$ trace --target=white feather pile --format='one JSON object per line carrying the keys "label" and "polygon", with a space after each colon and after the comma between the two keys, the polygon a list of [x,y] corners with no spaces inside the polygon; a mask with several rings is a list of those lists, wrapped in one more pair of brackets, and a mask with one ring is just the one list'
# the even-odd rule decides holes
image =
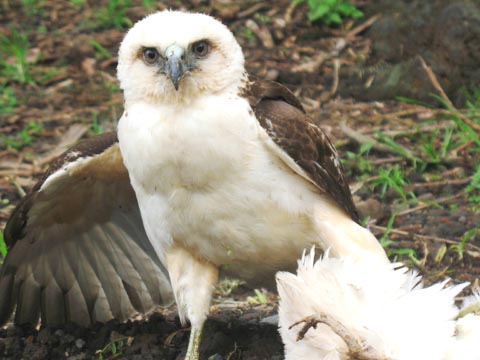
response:
{"label": "white feather pile", "polygon": [[447,352],[445,359],[452,360],[480,360],[480,289],[475,289],[472,295],[465,298],[457,320],[456,321],[456,329],[454,342]]}
{"label": "white feather pile", "polygon": [[[313,248],[309,254],[305,254],[299,262],[297,275],[283,272],[277,274],[277,285],[280,297],[279,317],[280,333],[285,346],[286,360],[313,359],[338,360],[349,359],[349,346],[333,327],[319,322],[315,328],[309,328],[303,339],[297,341],[297,335],[304,325],[299,324],[290,328],[292,324],[313,315],[326,315],[341,324],[348,331],[348,335],[365,348],[364,359],[389,360],[480,360],[480,316],[470,313],[456,320],[460,310],[454,304],[455,297],[467,284],[448,286],[446,281],[424,288],[419,274],[408,270],[400,264],[383,264],[374,261],[329,257],[328,253],[315,262]],[[476,293],[464,305],[480,302],[480,294]]]}

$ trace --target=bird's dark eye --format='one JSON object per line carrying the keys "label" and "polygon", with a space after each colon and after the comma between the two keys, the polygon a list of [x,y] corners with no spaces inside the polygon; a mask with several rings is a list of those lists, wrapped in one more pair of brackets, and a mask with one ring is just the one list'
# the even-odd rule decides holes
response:
{"label": "bird's dark eye", "polygon": [[197,42],[192,45],[192,50],[197,57],[203,57],[207,55],[210,49],[210,46],[208,42],[204,40],[202,40]]}
{"label": "bird's dark eye", "polygon": [[152,64],[156,63],[159,57],[159,55],[158,51],[154,48],[146,48],[144,49],[143,50],[143,57],[144,61],[148,64]]}

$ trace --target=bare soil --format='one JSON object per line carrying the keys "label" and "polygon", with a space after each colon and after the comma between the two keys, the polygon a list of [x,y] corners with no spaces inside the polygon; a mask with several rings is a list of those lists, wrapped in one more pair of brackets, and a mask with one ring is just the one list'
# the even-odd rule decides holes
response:
{"label": "bare soil", "polygon": [[[19,1],[0,3],[0,34],[11,36],[13,26],[27,34],[29,44],[27,58],[34,83],[23,84],[0,77],[15,93],[19,103],[11,112],[0,112],[0,229],[4,226],[15,205],[33,185],[50,161],[78,139],[92,135],[101,130],[113,130],[122,112],[122,95],[115,80],[116,52],[126,30],[109,25],[99,26],[98,14],[107,6],[107,1],[88,1],[76,7],[73,2],[44,0],[38,8]],[[368,79],[347,77],[356,69],[376,63],[382,56],[370,28],[392,21],[381,2],[358,2],[369,15],[355,22],[346,19],[343,26],[331,28],[306,21],[307,5],[293,5],[287,0],[276,1],[274,5],[263,1],[231,2],[190,0],[182,3],[175,1],[158,3],[147,9],[141,1],[132,1],[125,14],[133,23],[152,11],[169,8],[203,11],[221,18],[235,33],[244,50],[249,71],[262,77],[280,81],[295,91],[310,114],[330,136],[345,159],[348,152],[358,152],[361,135],[374,136],[379,132],[390,134],[412,134],[444,126],[444,122],[436,123],[425,121],[440,116],[443,110],[391,100],[400,94],[392,92],[388,98],[361,100],[366,98],[348,88],[360,88]],[[452,150],[448,159],[428,164],[422,171],[414,170],[408,159],[380,146],[374,147],[367,156],[374,169],[397,164],[406,172],[406,190],[412,191],[420,202],[413,204],[399,201],[398,193],[389,189],[384,196],[367,184],[373,180],[362,175],[360,160],[347,160],[346,165],[359,209],[370,218],[369,227],[380,238],[390,228],[389,237],[393,242],[389,249],[393,259],[399,259],[420,270],[428,283],[450,276],[454,282],[477,281],[480,274],[480,240],[473,236],[459,248],[468,231],[479,229],[478,210],[469,200],[465,190],[480,156],[470,151],[471,143],[466,142],[465,146]],[[59,329],[19,328],[10,324],[0,329],[0,359],[181,359],[186,350],[189,332],[180,325],[174,306],[125,323],[102,324],[86,329],[71,325]],[[256,304],[246,298],[255,294],[243,284],[228,294],[218,291],[204,333],[201,351],[202,359],[283,359],[283,349],[274,320],[270,316],[276,314],[276,295],[270,294],[266,303]],[[6,138],[17,139],[30,123],[41,124],[40,129],[26,131],[32,138],[16,149],[8,146]],[[458,77],[447,82],[449,96],[464,83],[461,74],[451,73]],[[419,92],[437,91],[423,67],[419,67],[425,88]],[[416,137],[403,136],[399,141],[402,146],[414,148],[422,145]],[[421,88],[412,77],[406,77],[403,85]],[[411,62],[412,52],[407,58],[398,57],[398,64]],[[413,53],[425,50],[429,44],[417,45]],[[393,212],[398,213],[390,227],[388,221]],[[474,35],[476,27],[469,27]],[[416,256],[401,255],[410,252]]]}

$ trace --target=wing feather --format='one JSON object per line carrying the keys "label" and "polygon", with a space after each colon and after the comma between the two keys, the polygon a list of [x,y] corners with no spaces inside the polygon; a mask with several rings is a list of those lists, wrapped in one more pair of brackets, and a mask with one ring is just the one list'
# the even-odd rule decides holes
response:
{"label": "wing feather", "polygon": [[264,130],[268,138],[267,143],[278,156],[294,171],[316,186],[321,192],[328,195],[355,221],[359,221],[358,214],[351,195],[338,154],[334,146],[323,131],[305,113],[304,109],[294,94],[281,84],[270,81],[262,81],[254,79],[247,84],[243,94],[248,100],[260,125]]}
{"label": "wing feather", "polygon": [[43,323],[53,326],[69,322],[87,325],[112,319],[124,320],[138,312],[147,312],[155,306],[172,302],[173,298],[167,273],[146,236],[137,202],[119,151],[116,134],[107,133],[80,143],[55,160],[40,181],[15,209],[5,229],[5,237],[9,250],[0,274],[0,324],[6,322],[16,306],[15,322],[20,324],[37,322],[40,315]]}

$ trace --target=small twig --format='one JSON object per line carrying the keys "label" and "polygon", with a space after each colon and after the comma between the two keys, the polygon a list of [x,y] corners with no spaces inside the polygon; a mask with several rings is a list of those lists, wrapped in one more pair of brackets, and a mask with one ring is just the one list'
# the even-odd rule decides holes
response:
{"label": "small twig", "polygon": [[190,331],[191,329],[191,327],[187,327],[189,328],[182,328],[172,333],[168,336],[164,342],[164,345],[168,347],[169,347],[173,346],[172,343],[173,340],[177,334],[184,332]]}
{"label": "small twig", "polygon": [[419,56],[419,59],[422,66],[430,80],[435,89],[437,90],[441,97],[449,106],[453,107],[453,104],[448,97],[441,86],[436,76],[431,68],[427,65],[422,56]]}
{"label": "small twig", "polygon": [[10,178],[10,182],[13,184],[19,195],[22,199],[26,194],[25,190],[21,187],[21,186],[16,180],[16,178]]}
{"label": "small twig", "polygon": [[452,196],[449,196],[439,199],[434,202],[429,203],[423,202],[419,205],[413,208],[397,213],[397,217],[406,215],[432,206],[435,204],[439,204],[441,203],[450,201],[459,197],[464,196],[464,193],[460,193]]}
{"label": "small twig", "polygon": [[293,66],[291,71],[295,73],[302,72],[313,73],[317,71],[318,70],[325,60],[329,58],[329,54],[323,53],[325,52],[319,52],[321,53],[315,55],[311,61]]}
{"label": "small twig", "polygon": [[426,63],[423,58],[424,57],[419,56],[420,63],[427,74],[433,86],[438,92],[440,96],[445,102],[453,113],[460,118],[471,127],[477,131],[480,131],[480,125],[477,124],[465,115],[456,109],[441,86],[436,76],[433,71]]}
{"label": "small twig", "polygon": [[272,49],[275,45],[271,34],[268,28],[264,26],[259,26],[254,20],[250,19],[248,19],[245,24],[250,30],[252,30],[255,35],[259,38],[263,45],[266,49]]}
{"label": "small twig", "polygon": [[238,349],[236,342],[234,344],[234,349],[227,355],[226,360],[232,360],[234,355],[238,352],[236,351],[239,350],[238,357],[242,356],[241,355],[241,350]]}
{"label": "small twig", "polygon": [[[401,226],[397,229],[399,230],[406,231],[418,230],[423,228],[423,225],[421,224],[410,224],[408,225]],[[398,218],[398,213],[397,216]]]}
{"label": "small twig", "polygon": [[352,38],[361,32],[369,27],[376,21],[380,18],[380,15],[376,14],[378,15],[373,16],[363,23],[357,26],[348,32],[346,38]]}
{"label": "small twig", "polygon": [[390,153],[397,154],[394,150],[387,146],[378,142],[377,140],[370,136],[359,132],[351,128],[347,125],[345,121],[340,122],[340,129],[345,135],[361,145],[364,144],[371,144],[374,149],[384,152]]}
{"label": "small twig", "polygon": [[249,16],[255,13],[259,10],[269,6],[269,4],[265,2],[261,2],[254,5],[249,8],[238,13],[237,14],[237,18],[244,18]]}
{"label": "small twig", "polygon": [[474,144],[474,142],[473,140],[469,140],[467,141],[456,148],[453,149],[449,152],[453,155],[452,156],[456,157],[460,151],[462,151],[473,144]]}
{"label": "small twig", "polygon": [[74,124],[62,135],[59,143],[52,149],[41,157],[38,161],[39,165],[42,167],[57,157],[69,148],[73,144],[79,140],[88,130],[86,126],[82,124]]}
{"label": "small twig", "polygon": [[376,165],[383,164],[400,162],[404,160],[404,158],[402,157],[393,157],[391,158],[382,158],[374,159],[370,160],[370,163]]}
{"label": "small twig", "polygon": [[292,17],[293,13],[300,2],[292,1],[286,10],[284,18],[287,24],[291,23],[292,21]]}
{"label": "small twig", "polygon": [[[391,233],[399,235],[412,237],[417,238],[423,240],[439,242],[454,245],[460,244],[460,241],[457,241],[438,237],[432,236],[422,235],[396,229],[388,229],[382,226],[372,224],[369,227],[384,232],[388,231]],[[480,247],[468,242],[464,246],[468,246],[477,251],[480,251]]]}
{"label": "small twig", "polygon": [[329,91],[330,96],[333,96],[336,92],[338,88],[339,84],[339,79],[340,61],[337,59],[335,59],[333,63],[334,65],[334,78],[331,90]]}
{"label": "small twig", "polygon": [[387,114],[381,114],[370,117],[366,119],[367,121],[372,122],[377,122],[382,120],[391,118],[396,120],[400,117],[426,112],[435,112],[435,110],[424,107],[416,106],[415,108],[411,109],[411,108]]}
{"label": "small twig", "polygon": [[[460,179],[450,179],[439,181],[428,182],[422,183],[418,183],[410,184],[406,186],[406,190],[412,190],[418,188],[427,188],[443,186],[450,185],[463,185],[470,182],[472,178],[471,176]],[[454,197],[458,196],[459,195],[455,195]]]}

